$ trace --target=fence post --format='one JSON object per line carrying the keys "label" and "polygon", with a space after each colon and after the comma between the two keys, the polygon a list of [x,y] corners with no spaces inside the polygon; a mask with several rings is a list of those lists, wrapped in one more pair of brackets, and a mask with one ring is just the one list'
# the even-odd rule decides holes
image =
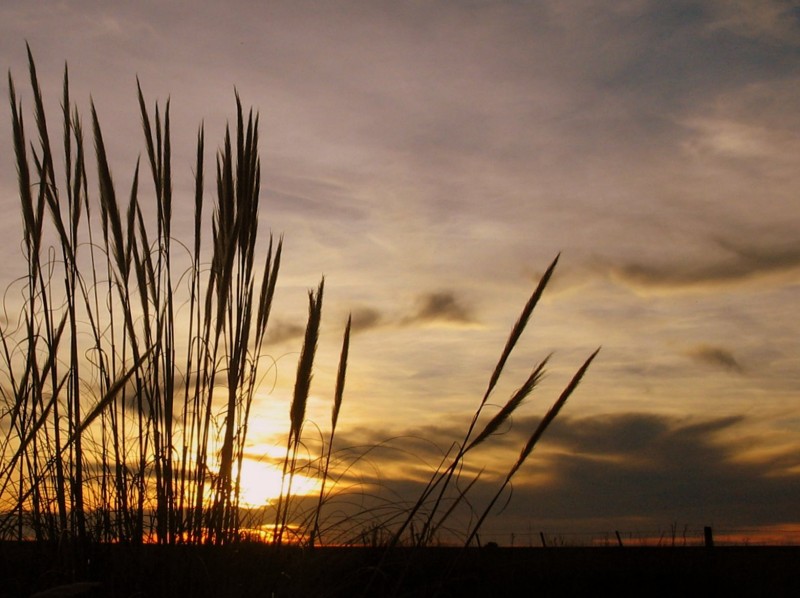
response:
{"label": "fence post", "polygon": [[704,526],[704,536],[705,546],[708,548],[712,548],[714,544],[713,539],[712,527],[708,526]]}
{"label": "fence post", "polygon": [[615,530],[615,534],[617,539],[618,545],[618,546],[622,547],[623,546],[623,542],[620,534],[618,530]]}

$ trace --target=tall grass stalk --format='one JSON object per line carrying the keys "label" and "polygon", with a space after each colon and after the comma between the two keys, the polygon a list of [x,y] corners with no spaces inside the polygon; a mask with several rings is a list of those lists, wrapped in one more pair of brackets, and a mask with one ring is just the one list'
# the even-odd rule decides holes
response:
{"label": "tall grass stalk", "polygon": [[320,534],[320,517],[324,501],[326,485],[329,475],[334,439],[342,403],[345,383],[352,321],[352,316],[349,316],[346,326],[340,356],[331,419],[331,429],[323,469],[318,502],[314,514],[314,519],[309,539],[309,545],[312,549]]}
{"label": "tall grass stalk", "polygon": [[280,494],[278,498],[274,531],[274,544],[281,545],[286,531],[292,486],[296,469],[307,405],[313,374],[313,367],[318,341],[321,320],[324,278],[320,283],[316,293],[309,291],[308,298],[309,304],[307,325],[303,345],[298,364],[293,397],[290,409],[290,427],[287,444],[286,456],[283,463]]}

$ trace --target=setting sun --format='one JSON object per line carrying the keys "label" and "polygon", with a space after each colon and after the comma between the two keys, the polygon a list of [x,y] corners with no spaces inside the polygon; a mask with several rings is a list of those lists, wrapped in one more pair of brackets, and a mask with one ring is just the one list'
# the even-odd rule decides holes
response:
{"label": "setting sun", "polygon": [[[245,460],[242,465],[242,473],[240,495],[240,502],[242,506],[256,507],[263,506],[278,498],[281,491],[281,479],[282,475],[280,470],[266,463],[252,460]],[[301,496],[318,492],[320,484],[318,480],[300,475],[294,475],[291,491],[293,496]],[[287,476],[286,485],[289,481]]]}

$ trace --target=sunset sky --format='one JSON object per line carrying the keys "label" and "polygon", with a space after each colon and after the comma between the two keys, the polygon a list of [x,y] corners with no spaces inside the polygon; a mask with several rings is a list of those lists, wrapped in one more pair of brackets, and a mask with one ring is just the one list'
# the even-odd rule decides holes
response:
{"label": "sunset sky", "polygon": [[[228,121],[235,118],[235,91],[260,114],[262,166],[262,227],[286,238],[269,352],[277,359],[277,378],[261,392],[250,434],[253,455],[266,454],[288,428],[287,408],[305,320],[307,291],[326,276],[323,327],[309,419],[327,430],[341,336],[349,312],[355,318],[347,386],[341,417],[340,446],[374,444],[399,436],[393,447],[373,453],[369,469],[388,489],[410,490],[418,483],[408,474],[424,463],[435,463],[466,428],[516,317],[548,264],[561,253],[557,272],[491,402],[501,405],[540,359],[553,352],[547,377],[494,446],[469,462],[476,470],[505,471],[540,417],[591,351],[603,347],[582,384],[522,471],[506,513],[489,520],[487,529],[505,543],[511,533],[648,532],[706,525],[755,537],[755,530],[793,531],[783,537],[800,542],[800,30],[800,2],[774,0],[516,0],[133,2],[7,0],[0,4],[0,57],[28,108],[26,40],[32,49],[52,118],[57,122],[64,61],[69,63],[72,95],[88,124],[90,95],[97,108],[117,184],[128,189],[137,157],[145,151],[136,96],[137,75],[149,103],[171,99],[176,202],[175,236],[189,241],[196,128],[205,122],[208,169]],[[8,107],[0,121],[0,278],[5,286],[25,271]]]}

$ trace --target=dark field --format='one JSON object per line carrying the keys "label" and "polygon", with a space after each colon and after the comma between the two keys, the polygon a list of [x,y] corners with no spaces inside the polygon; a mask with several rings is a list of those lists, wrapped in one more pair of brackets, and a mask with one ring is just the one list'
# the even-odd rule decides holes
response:
{"label": "dark field", "polygon": [[62,548],[31,543],[1,543],[0,548],[0,597],[27,596],[78,580],[95,582],[82,588],[83,594],[42,594],[121,597],[148,596],[494,596],[516,595],[559,596],[599,594],[624,595],[669,595],[800,596],[800,547],[735,547],[697,548],[625,547],[489,548],[465,550],[453,548],[396,549],[385,558],[383,549],[359,548],[275,549],[266,545],[246,544],[223,547],[183,546],[94,546],[87,555],[87,569],[81,574],[71,569],[72,556]]}

